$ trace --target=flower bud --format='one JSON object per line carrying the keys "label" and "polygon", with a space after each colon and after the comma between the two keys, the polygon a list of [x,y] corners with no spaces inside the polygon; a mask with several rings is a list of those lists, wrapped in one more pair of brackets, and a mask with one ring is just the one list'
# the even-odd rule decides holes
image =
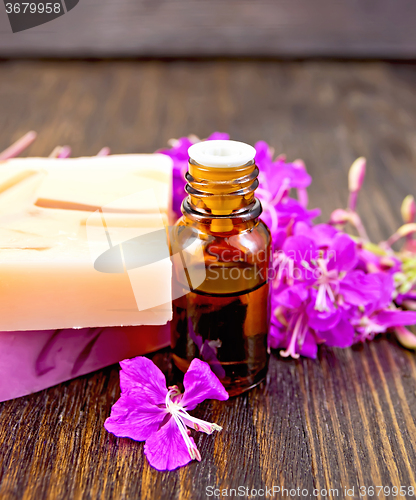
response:
{"label": "flower bud", "polygon": [[337,209],[331,213],[329,224],[345,224],[350,221],[351,216],[349,212],[343,209]]}
{"label": "flower bud", "polygon": [[412,195],[407,195],[404,199],[401,206],[401,213],[403,220],[405,223],[409,223],[414,222],[416,213],[416,206],[414,198]]}
{"label": "flower bud", "polygon": [[404,237],[416,232],[416,223],[409,223],[402,225],[396,232],[396,234],[400,237]]}
{"label": "flower bud", "polygon": [[306,171],[306,167],[304,161],[300,159],[295,159],[292,164],[297,168],[299,168]]}
{"label": "flower bud", "polygon": [[416,349],[416,336],[406,328],[403,326],[399,326],[395,328],[395,333],[397,338],[401,345],[409,349]]}
{"label": "flower bud", "polygon": [[380,264],[384,269],[388,269],[394,267],[396,263],[395,260],[387,256],[385,257],[381,257],[380,260]]}
{"label": "flower bud", "polygon": [[350,168],[348,177],[349,189],[350,192],[358,192],[361,188],[364,181],[366,169],[366,159],[363,157],[358,157],[353,163]]}

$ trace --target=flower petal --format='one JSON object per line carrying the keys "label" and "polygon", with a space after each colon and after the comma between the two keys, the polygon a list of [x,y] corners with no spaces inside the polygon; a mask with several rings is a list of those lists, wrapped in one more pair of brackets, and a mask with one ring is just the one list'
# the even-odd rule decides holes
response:
{"label": "flower petal", "polygon": [[296,236],[292,236],[287,238],[283,245],[283,249],[286,255],[293,260],[298,264],[299,264],[303,261],[309,262],[316,257],[316,245],[312,239],[302,235],[298,235]]}
{"label": "flower petal", "polygon": [[328,264],[328,270],[332,269],[336,269],[339,271],[349,271],[354,268],[358,261],[358,257],[356,249],[356,244],[349,236],[344,233],[338,233],[334,238],[333,244],[331,248],[331,252],[335,253],[333,257]]}
{"label": "flower petal", "polygon": [[338,232],[334,227],[327,224],[317,224],[311,228],[308,224],[303,221],[301,221],[295,224],[294,231],[294,235],[303,235],[310,238],[314,240],[315,244],[320,248],[325,247],[329,247],[332,243],[335,236]]}
{"label": "flower petal", "polygon": [[394,290],[394,282],[393,277],[389,274],[380,272],[371,275],[377,282],[379,294],[379,297],[377,301],[374,301],[374,306],[373,311],[383,309],[387,307],[391,304]]}
{"label": "flower petal", "polygon": [[191,363],[189,368],[184,377],[184,383],[185,391],[181,403],[186,410],[192,410],[200,403],[206,399],[228,400],[229,395],[215,374],[211,370],[208,364],[196,358]]}
{"label": "flower petal", "polygon": [[268,144],[264,141],[259,141],[255,144],[256,154],[255,161],[257,166],[262,170],[268,172],[272,165],[273,157],[272,159],[273,154],[271,149]]}
{"label": "flower petal", "polygon": [[354,340],[354,329],[349,321],[341,317],[340,321],[333,327],[325,331],[320,331],[319,333],[321,337],[325,339],[325,344],[329,346],[334,347],[345,348],[351,346]]}
{"label": "flower petal", "polygon": [[161,371],[152,361],[145,357],[141,356],[119,362],[122,369],[120,373],[120,385],[122,393],[134,391],[136,393],[143,394],[143,398],[156,405],[164,405],[167,392],[165,377]]}
{"label": "flower petal", "polygon": [[302,356],[308,357],[314,359],[316,359],[317,353],[317,344],[314,336],[309,330],[305,337],[304,341],[300,349],[299,354]]}
{"label": "flower petal", "polygon": [[312,328],[316,330],[321,331],[329,329],[336,325],[339,321],[340,313],[339,309],[335,309],[332,303],[330,305],[330,311],[319,311],[314,308],[314,304],[310,303],[307,307],[308,321],[308,325]]}
{"label": "flower petal", "polygon": [[309,296],[308,289],[302,284],[298,284],[286,288],[282,290],[279,294],[274,297],[277,304],[279,304],[289,309],[296,309],[301,307],[305,303]]}
{"label": "flower petal", "polygon": [[214,132],[206,139],[207,141],[214,140],[228,140],[230,139],[230,135],[227,133],[218,132]]}
{"label": "flower petal", "polygon": [[279,227],[286,228],[290,224],[295,223],[303,221],[311,226],[311,220],[320,215],[321,213],[320,209],[307,210],[296,200],[292,198],[288,197],[283,201],[274,206],[276,210],[279,218]]}
{"label": "flower petal", "polygon": [[387,328],[398,326],[403,326],[416,324],[416,312],[412,311],[392,310],[385,310],[379,312],[372,317],[372,320],[376,323]]}
{"label": "flower petal", "polygon": [[[346,303],[359,306],[371,303],[376,304],[380,293],[385,293],[380,290],[380,282],[376,274],[370,274],[366,275],[361,271],[350,271],[340,282],[340,293],[343,297]],[[390,302],[391,300],[391,292],[390,294]]]}
{"label": "flower petal", "polygon": [[273,349],[282,348],[287,348],[287,345],[285,343],[287,335],[284,329],[273,319],[271,323],[268,340],[271,348]]}
{"label": "flower petal", "polygon": [[307,173],[306,169],[301,168],[297,165],[292,163],[287,163],[279,159],[272,163],[272,167],[269,171],[267,177],[271,186],[280,186],[284,181],[288,182],[290,188],[305,188],[309,186],[312,180],[310,175]]}
{"label": "flower petal", "polygon": [[137,441],[144,441],[152,434],[157,432],[164,419],[169,416],[165,410],[154,405],[147,400],[143,394],[137,393],[131,394],[122,394],[119,399],[113,406],[111,410],[111,415],[105,422],[104,426],[106,430],[112,433],[118,437],[128,437]]}
{"label": "flower petal", "polygon": [[[159,429],[159,431],[151,435],[146,441],[144,448],[144,452],[151,466],[159,470],[172,470],[185,465],[192,460],[184,440],[174,419],[172,417],[168,422]],[[188,437],[194,445],[193,437]]]}

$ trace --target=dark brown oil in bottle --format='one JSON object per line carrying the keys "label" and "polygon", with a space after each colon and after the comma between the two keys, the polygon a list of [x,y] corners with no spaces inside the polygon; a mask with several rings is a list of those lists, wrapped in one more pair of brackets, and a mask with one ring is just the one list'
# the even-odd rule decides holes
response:
{"label": "dark brown oil in bottle", "polygon": [[218,294],[207,295],[196,292],[192,292],[175,300],[173,305],[174,319],[172,333],[174,363],[183,371],[186,371],[192,358],[197,357],[209,362],[211,368],[225,386],[230,395],[236,395],[254,386],[265,377],[267,370],[267,348],[268,314],[263,313],[264,305],[268,301],[269,283],[264,283],[258,287],[238,295],[225,296]]}

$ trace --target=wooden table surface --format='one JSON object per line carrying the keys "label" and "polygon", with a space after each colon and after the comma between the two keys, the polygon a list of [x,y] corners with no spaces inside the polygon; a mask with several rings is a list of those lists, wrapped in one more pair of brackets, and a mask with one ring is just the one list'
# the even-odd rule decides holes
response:
{"label": "wooden table surface", "polygon": [[[267,381],[253,391],[223,403],[211,402],[199,406],[194,415],[220,423],[225,429],[215,437],[198,434],[196,441],[204,459],[167,474],[150,469],[144,456],[142,443],[116,438],[104,431],[103,424],[119,394],[117,365],[30,396],[0,404],[0,499],[207,499],[207,488],[276,487],[308,489],[307,498],[325,498],[325,489],[332,498],[359,498],[359,487],[380,486],[416,486],[416,355],[400,347],[393,338],[380,337],[371,343],[344,350],[320,348],[318,359],[287,360],[273,354]],[[71,144],[74,155],[93,155],[105,144],[115,153],[151,152],[165,145],[169,138],[194,133],[203,137],[215,130],[228,131],[234,139],[253,143],[262,138],[292,159],[302,157],[314,179],[310,191],[310,207],[321,206],[324,221],[332,209],[345,206],[347,197],[346,178],[350,164],[359,154],[368,158],[368,174],[359,205],[370,236],[376,241],[387,238],[400,223],[400,203],[405,195],[416,191],[416,65],[373,63],[239,61],[115,62],[6,62],[0,62],[0,150],[31,128],[37,130],[39,138],[26,154],[47,156],[57,144]],[[394,494],[376,489],[374,498],[394,498]],[[155,355],[158,361],[166,360],[166,352]],[[303,498],[293,491],[284,498]]]}

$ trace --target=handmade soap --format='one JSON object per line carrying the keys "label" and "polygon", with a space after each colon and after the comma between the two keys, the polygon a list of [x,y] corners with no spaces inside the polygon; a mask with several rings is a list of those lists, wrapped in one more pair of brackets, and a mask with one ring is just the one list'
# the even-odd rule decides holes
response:
{"label": "handmade soap", "polygon": [[147,353],[168,345],[170,341],[169,324],[160,326],[120,327],[100,328],[67,329],[44,331],[0,332],[0,402],[32,393],[84,374],[100,369],[124,359]]}
{"label": "handmade soap", "polygon": [[0,161],[0,331],[35,330],[136,325],[165,325],[171,318],[171,264],[166,241],[159,244],[166,246],[159,261],[150,263],[137,269],[97,269],[96,262],[103,254],[122,259],[122,243],[149,233],[163,230],[168,223],[170,210],[171,159],[163,155],[113,155],[115,156],[59,160],[35,158]]}

